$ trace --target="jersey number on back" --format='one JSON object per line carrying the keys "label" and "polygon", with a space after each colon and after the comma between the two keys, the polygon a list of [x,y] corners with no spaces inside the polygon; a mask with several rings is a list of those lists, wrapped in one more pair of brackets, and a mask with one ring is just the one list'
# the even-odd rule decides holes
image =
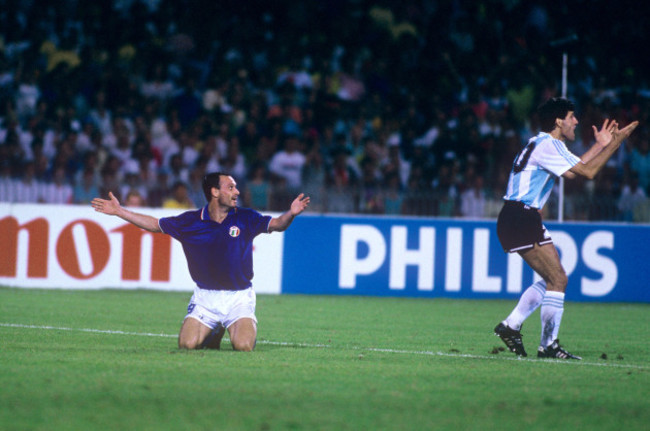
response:
{"label": "jersey number on back", "polygon": [[535,142],[529,142],[527,146],[517,155],[513,168],[514,173],[518,173],[522,171],[526,166],[532,153],[535,148]]}

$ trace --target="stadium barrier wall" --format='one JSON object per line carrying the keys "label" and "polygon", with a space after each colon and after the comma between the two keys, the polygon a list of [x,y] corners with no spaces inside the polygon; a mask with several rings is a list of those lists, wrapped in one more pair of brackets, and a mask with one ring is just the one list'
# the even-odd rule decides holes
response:
{"label": "stadium barrier wall", "polygon": [[[472,221],[457,219],[316,215],[306,214],[297,218],[287,232],[257,236],[254,249],[255,270],[254,287],[259,294],[304,294],[513,299],[537,278],[518,255],[504,253],[499,244],[494,221]],[[61,206],[0,203],[0,284],[21,287],[70,288],[143,288],[192,291],[193,287],[180,244],[166,235],[146,233],[117,218],[96,213],[88,206]],[[599,302],[650,302],[650,292],[646,284],[650,270],[646,257],[650,236],[650,225],[565,222],[561,224],[546,222],[569,276],[567,300]],[[158,217],[179,214],[178,210],[144,209],[140,211]]]}
{"label": "stadium barrier wall", "polygon": [[[166,234],[152,234],[136,227],[119,218],[95,212],[90,206],[64,205],[37,205],[0,203],[0,285],[21,287],[85,289],[116,288],[132,289],[143,288],[166,290],[192,291],[194,287],[180,243]],[[284,233],[274,233],[270,235],[260,235],[254,242],[254,260],[258,263],[255,274],[255,287],[258,293],[279,294],[281,290],[281,274]],[[139,212],[158,217],[177,215],[179,210],[138,208]]]}
{"label": "stadium barrier wall", "polygon": [[[284,238],[283,293],[389,296],[514,299],[538,277],[523,261],[518,254],[506,254],[500,246],[496,233],[496,221],[469,221],[454,219],[314,216],[297,218]],[[650,242],[650,226],[626,224],[558,223],[547,222],[547,226],[558,249],[569,278],[567,300],[579,301],[628,302],[650,302],[648,249]]]}

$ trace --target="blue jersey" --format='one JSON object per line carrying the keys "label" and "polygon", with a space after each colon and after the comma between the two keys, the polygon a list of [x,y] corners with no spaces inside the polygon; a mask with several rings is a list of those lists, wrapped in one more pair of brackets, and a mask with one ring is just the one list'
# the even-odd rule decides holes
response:
{"label": "blue jersey", "polygon": [[560,176],[580,162],[580,158],[569,151],[563,141],[555,139],[548,133],[542,132],[529,140],[528,145],[516,156],[509,178],[505,200],[518,201],[531,207],[541,209],[548,199],[553,187],[556,178]]}
{"label": "blue jersey", "polygon": [[164,217],[159,220],[161,230],[181,242],[187,261],[190,274],[199,288],[214,290],[243,290],[252,286],[253,270],[253,239],[261,233],[268,232],[271,216],[264,216],[254,210],[243,208],[232,208],[221,224],[210,220],[207,206],[201,209],[189,211],[173,217]]}

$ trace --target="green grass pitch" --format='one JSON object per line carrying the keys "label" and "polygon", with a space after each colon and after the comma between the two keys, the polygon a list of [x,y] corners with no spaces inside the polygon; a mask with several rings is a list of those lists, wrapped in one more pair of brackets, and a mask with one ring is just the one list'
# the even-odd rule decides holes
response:
{"label": "green grass pitch", "polygon": [[[229,342],[224,342],[221,351],[179,351],[175,340],[190,294],[186,292],[131,291],[117,290],[83,291],[0,288],[0,430],[425,430],[647,430],[650,425],[650,304],[566,304],[560,339],[569,350],[584,357],[583,361],[516,359],[491,332],[496,323],[508,313],[516,301],[304,296],[258,296],[259,341],[253,353],[232,352]],[[522,331],[527,350],[534,355],[539,338],[539,312],[530,317]]]}

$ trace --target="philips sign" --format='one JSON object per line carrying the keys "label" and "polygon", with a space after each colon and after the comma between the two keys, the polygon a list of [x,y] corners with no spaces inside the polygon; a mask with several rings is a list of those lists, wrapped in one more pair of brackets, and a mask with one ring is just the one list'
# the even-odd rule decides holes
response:
{"label": "philips sign", "polygon": [[[298,229],[302,246],[295,242],[298,233],[289,231],[285,240],[285,256],[283,292],[368,295],[486,298],[513,298],[540,276],[531,271],[518,254],[507,254],[501,249],[496,235],[495,222],[430,219],[411,219],[315,217],[301,221],[301,225],[311,225],[306,229]],[[572,224],[547,224],[569,277],[568,298],[574,300],[649,300],[647,290],[633,292],[626,284],[649,270],[628,266],[640,258],[631,251],[632,244],[645,245],[650,237],[650,230],[643,226]],[[305,250],[305,244],[315,245]]]}
{"label": "philips sign", "polygon": [[[417,271],[416,282],[417,289],[423,291],[434,291],[435,249],[436,229],[431,227],[420,227],[418,231],[418,247],[410,250],[406,245],[407,226],[393,226],[390,230],[390,238],[385,238],[377,228],[369,225],[342,225],[340,243],[339,286],[344,289],[354,289],[358,276],[369,275],[377,272],[388,257],[388,288],[394,290],[404,290],[406,286],[406,268],[412,265]],[[475,228],[472,232],[472,244],[471,291],[499,293],[505,284],[507,292],[521,293],[523,272],[522,261],[516,254],[509,256],[507,265],[508,271],[505,280],[499,276],[489,275],[488,270],[490,256],[488,252],[491,230],[484,228]],[[590,234],[581,248],[584,263],[602,276],[597,279],[581,278],[581,293],[590,296],[603,296],[611,292],[617,281],[618,269],[614,261],[605,255],[598,254],[600,249],[613,249],[613,232],[600,231]],[[459,228],[447,228],[443,233],[446,238],[445,244],[444,281],[441,287],[448,292],[460,292],[463,267],[462,262],[463,230]],[[572,237],[564,232],[556,231],[551,233],[561,253],[563,265],[569,275],[575,270],[579,258],[578,247]],[[360,243],[368,250],[364,257],[359,255]]]}

